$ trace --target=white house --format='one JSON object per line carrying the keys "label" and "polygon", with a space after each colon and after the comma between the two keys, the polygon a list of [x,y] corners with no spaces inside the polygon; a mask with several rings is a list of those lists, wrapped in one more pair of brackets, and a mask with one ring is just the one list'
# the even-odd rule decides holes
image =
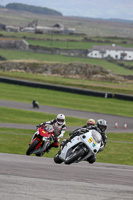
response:
{"label": "white house", "polygon": [[128,48],[119,46],[115,46],[115,44],[112,44],[112,46],[93,46],[93,48],[92,49],[88,49],[88,52],[87,57],[92,58],[111,58],[119,60],[133,60],[133,48]]}

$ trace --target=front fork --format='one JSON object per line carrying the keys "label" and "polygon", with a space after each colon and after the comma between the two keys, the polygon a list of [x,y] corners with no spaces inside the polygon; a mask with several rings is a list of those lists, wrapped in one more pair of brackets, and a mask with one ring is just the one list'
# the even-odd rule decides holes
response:
{"label": "front fork", "polygon": [[37,135],[39,135],[39,132],[37,130],[33,135],[31,140],[31,144],[32,142]]}

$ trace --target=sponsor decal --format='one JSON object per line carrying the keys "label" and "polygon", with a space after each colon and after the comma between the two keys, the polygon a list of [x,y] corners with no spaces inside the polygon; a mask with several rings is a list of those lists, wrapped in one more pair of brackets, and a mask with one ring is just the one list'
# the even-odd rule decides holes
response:
{"label": "sponsor decal", "polygon": [[94,139],[90,137],[88,141],[89,141],[90,144],[93,140]]}
{"label": "sponsor decal", "polygon": [[92,143],[92,146],[95,147],[96,146],[96,142],[94,141],[92,137],[90,137],[88,141],[90,142],[88,143]]}
{"label": "sponsor decal", "polygon": [[92,146],[95,147],[96,146],[96,142],[93,142]]}

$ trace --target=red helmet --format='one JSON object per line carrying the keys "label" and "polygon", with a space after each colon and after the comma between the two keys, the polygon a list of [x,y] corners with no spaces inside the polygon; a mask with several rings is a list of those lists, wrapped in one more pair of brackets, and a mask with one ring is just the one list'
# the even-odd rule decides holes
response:
{"label": "red helmet", "polygon": [[87,126],[95,125],[95,120],[93,119],[88,119],[87,124]]}

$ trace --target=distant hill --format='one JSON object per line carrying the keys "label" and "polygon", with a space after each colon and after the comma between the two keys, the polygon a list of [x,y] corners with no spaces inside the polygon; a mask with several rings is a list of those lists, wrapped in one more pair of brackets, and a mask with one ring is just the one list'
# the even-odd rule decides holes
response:
{"label": "distant hill", "polygon": [[109,21],[116,22],[129,23],[129,24],[133,23],[133,20],[129,20],[119,19],[111,18],[109,19],[105,19],[103,20]]}
{"label": "distant hill", "polygon": [[[122,22],[122,23],[128,23],[131,24],[132,23],[133,24],[133,20],[120,19],[118,18],[116,19],[116,18],[109,18],[109,19],[104,19],[104,18],[94,18],[94,17],[79,17],[77,16],[77,18],[84,18],[84,19],[86,18],[91,20],[109,21],[109,22]],[[75,16],[71,16],[71,17],[75,17]],[[69,16],[70,17],[70,16]]]}
{"label": "distant hill", "polygon": [[47,15],[62,16],[62,13],[59,12],[55,10],[43,7],[40,7],[29,5],[17,3],[10,3],[6,5],[5,8],[9,9],[13,9],[18,11],[20,11],[18,10],[25,11],[33,13]]}

